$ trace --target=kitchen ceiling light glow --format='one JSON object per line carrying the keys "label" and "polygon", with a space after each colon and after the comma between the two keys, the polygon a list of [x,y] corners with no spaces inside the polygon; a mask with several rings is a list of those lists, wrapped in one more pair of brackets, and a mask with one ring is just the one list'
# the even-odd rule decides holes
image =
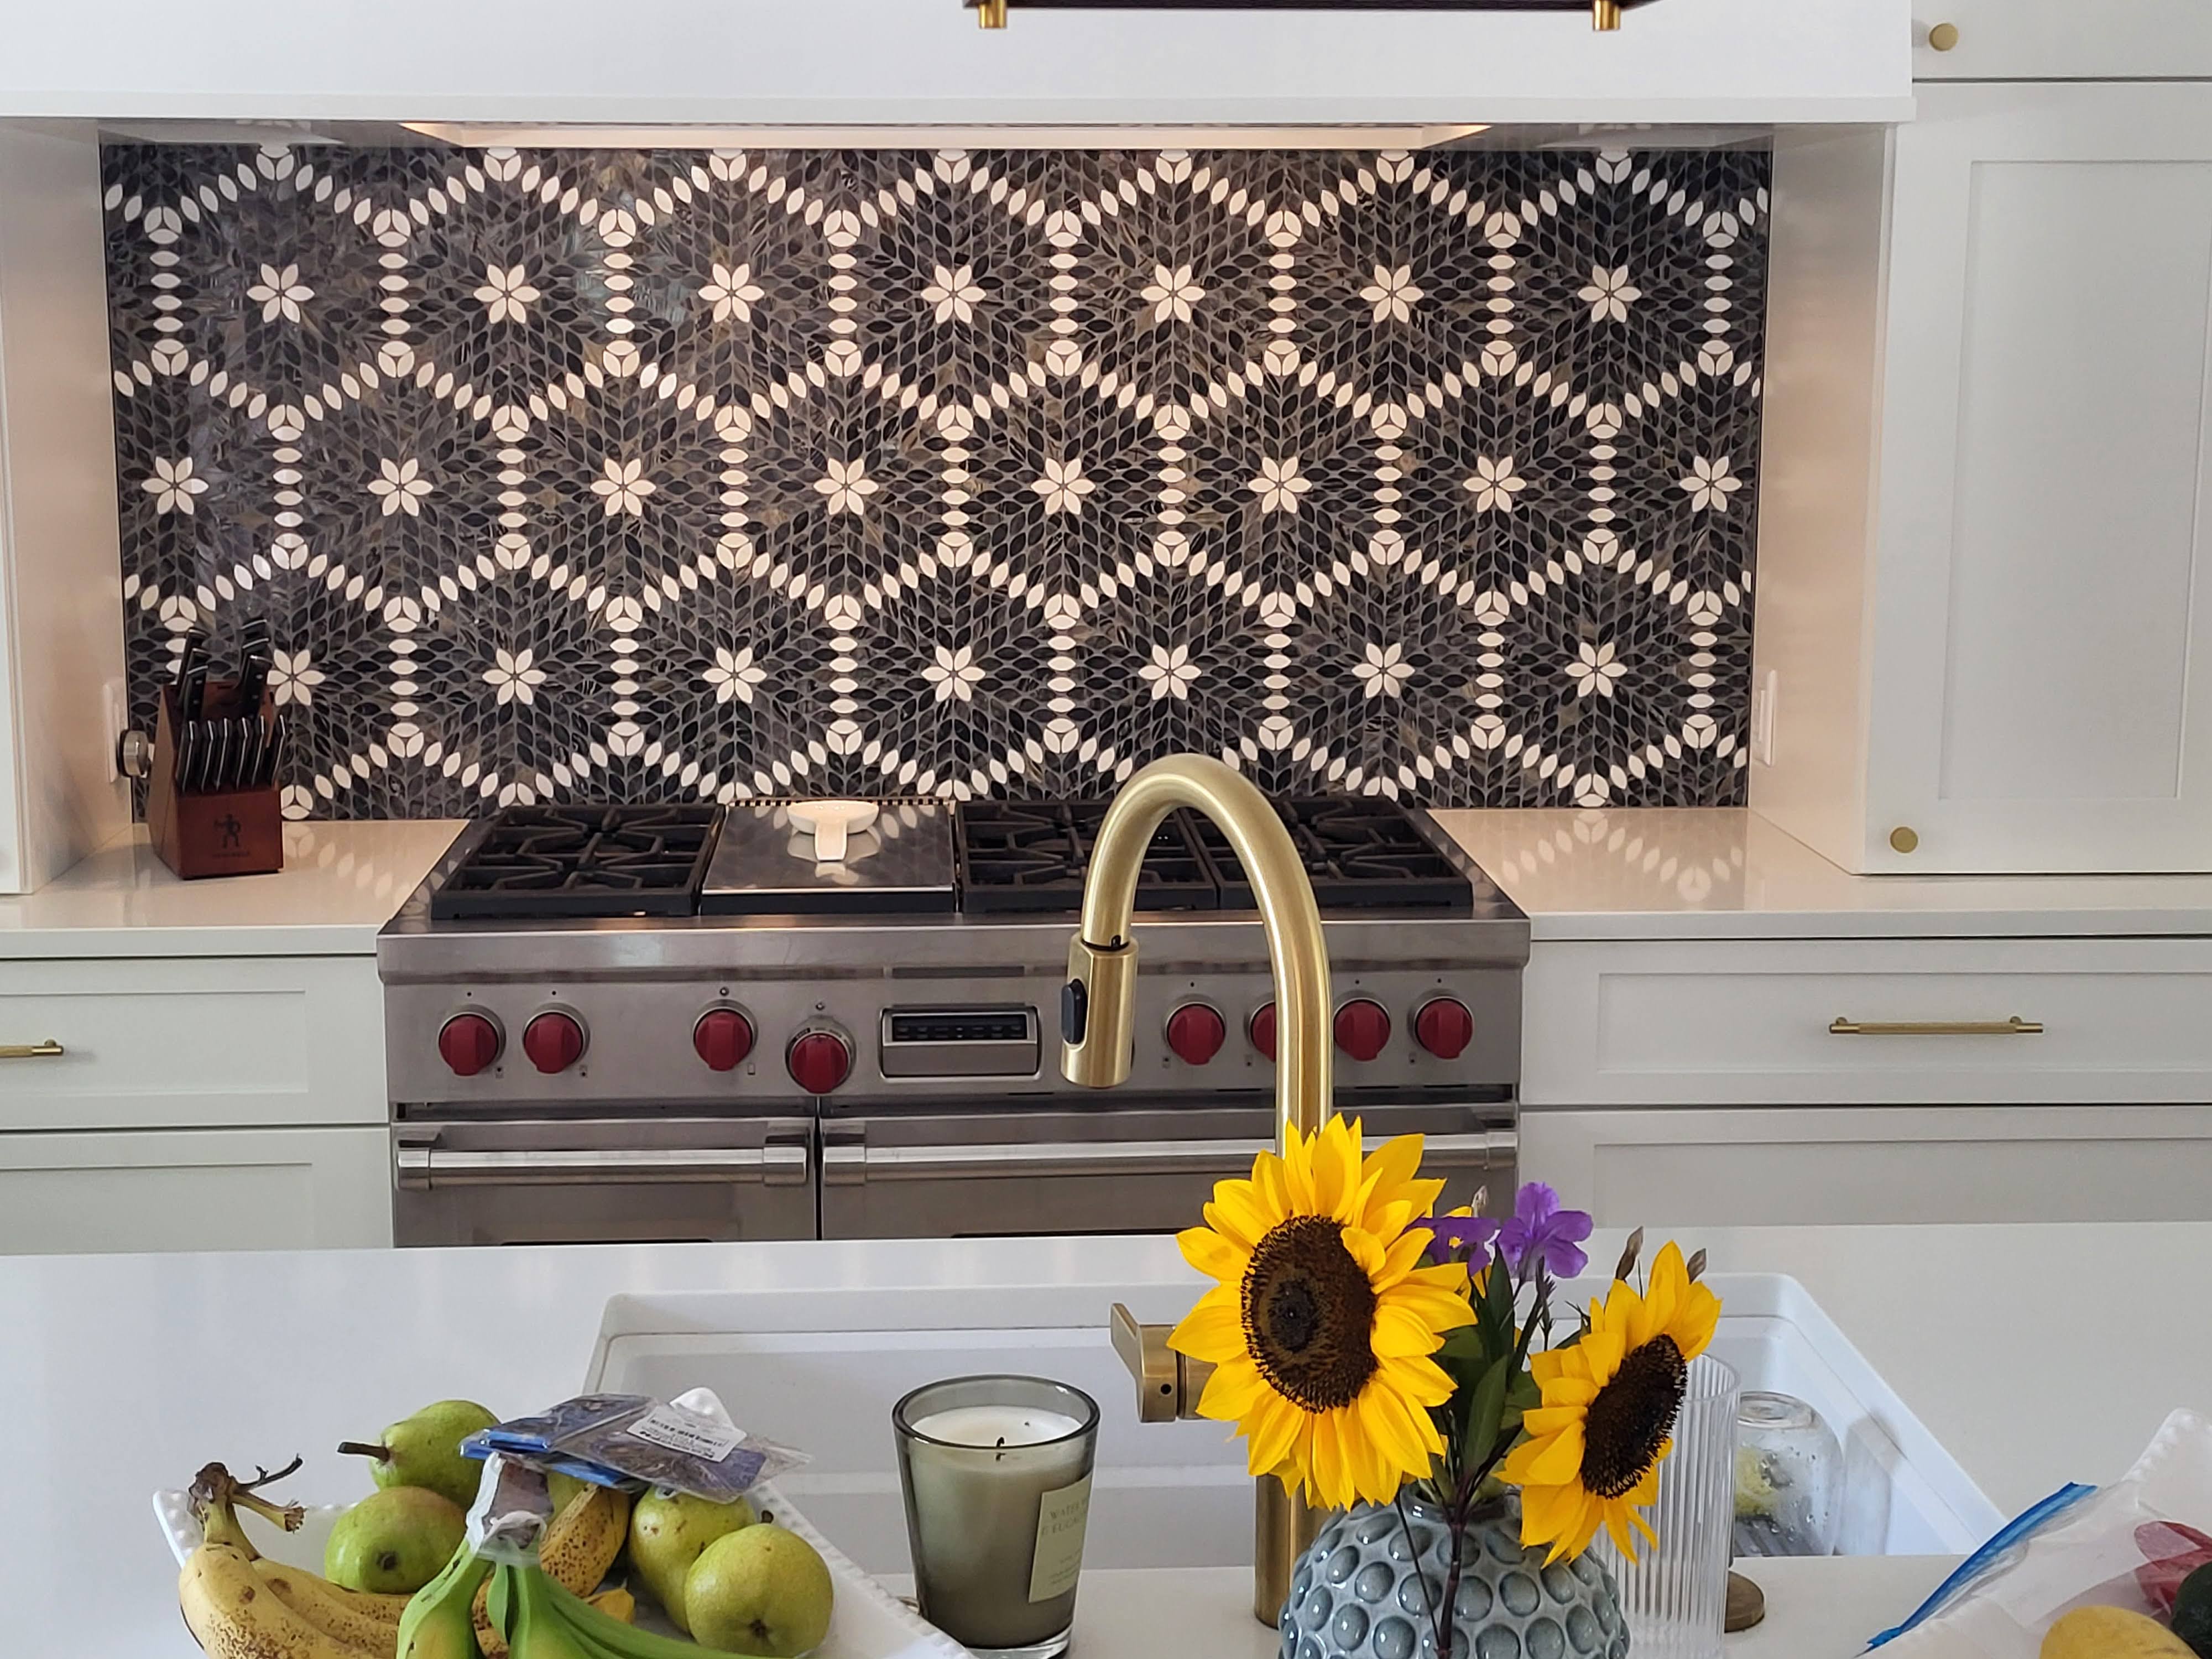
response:
{"label": "kitchen ceiling light glow", "polygon": [[564,149],[1431,149],[1488,132],[1487,124],[1265,125],[715,125],[408,122],[406,131],[466,148]]}
{"label": "kitchen ceiling light glow", "polygon": [[963,0],[983,29],[1005,29],[1012,7],[1039,9],[1226,10],[1368,13],[1395,11],[1588,11],[1595,31],[1610,32],[1620,28],[1623,11],[1650,3],[1653,0]]}

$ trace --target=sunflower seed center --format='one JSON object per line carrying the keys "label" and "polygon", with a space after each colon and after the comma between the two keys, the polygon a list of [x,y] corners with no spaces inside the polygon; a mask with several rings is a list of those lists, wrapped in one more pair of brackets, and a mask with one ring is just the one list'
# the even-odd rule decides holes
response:
{"label": "sunflower seed center", "polygon": [[1612,1379],[1599,1392],[1587,1409],[1582,1482],[1588,1490],[1605,1498],[1619,1498],[1629,1493],[1654,1466],[1674,1426],[1686,1388],[1686,1364],[1673,1338],[1661,1335],[1627,1353]]}
{"label": "sunflower seed center", "polygon": [[1309,1413],[1318,1413],[1352,1404],[1378,1366],[1370,1340],[1377,1300],[1365,1269],[1345,1246],[1340,1223],[1327,1217],[1295,1217],[1270,1230],[1255,1250],[1243,1284],[1243,1322],[1249,1350],[1262,1376],[1277,1392]]}

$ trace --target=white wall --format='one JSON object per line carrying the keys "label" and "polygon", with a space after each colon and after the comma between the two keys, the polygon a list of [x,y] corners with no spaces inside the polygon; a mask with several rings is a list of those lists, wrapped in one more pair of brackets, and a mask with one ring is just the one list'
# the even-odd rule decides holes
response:
{"label": "white wall", "polygon": [[110,0],[106,4],[12,5],[0,59],[0,115],[752,121],[1051,120],[1430,121],[1898,118],[1909,112],[1911,25],[1906,0],[1665,0],[1630,12],[1620,32],[1600,36],[1580,14],[1018,12],[1004,33],[981,33],[957,0],[638,0],[618,8],[558,0]]}

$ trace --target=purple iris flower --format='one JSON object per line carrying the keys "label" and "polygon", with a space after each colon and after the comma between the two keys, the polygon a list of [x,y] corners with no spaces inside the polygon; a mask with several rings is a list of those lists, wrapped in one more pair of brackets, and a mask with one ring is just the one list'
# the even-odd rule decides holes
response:
{"label": "purple iris flower", "polygon": [[1593,1218],[1586,1212],[1562,1209],[1557,1190],[1540,1182],[1522,1185],[1516,1197],[1516,1213],[1498,1231],[1498,1243],[1510,1267],[1518,1274],[1530,1260],[1540,1261],[1556,1279],[1573,1279],[1587,1267],[1587,1255],[1579,1246],[1593,1231]]}
{"label": "purple iris flower", "polygon": [[1482,1272],[1492,1260],[1491,1244],[1499,1233],[1499,1224],[1486,1217],[1448,1216],[1425,1218],[1413,1224],[1429,1229],[1434,1236],[1425,1253],[1426,1259],[1439,1265],[1452,1261],[1455,1252],[1462,1249],[1468,1250],[1468,1265],[1471,1273]]}

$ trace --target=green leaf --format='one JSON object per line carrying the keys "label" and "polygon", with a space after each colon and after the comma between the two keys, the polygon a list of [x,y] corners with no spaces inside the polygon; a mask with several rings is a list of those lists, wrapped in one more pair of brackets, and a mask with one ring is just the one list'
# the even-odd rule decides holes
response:
{"label": "green leaf", "polygon": [[1462,1455],[1462,1467],[1477,1467],[1488,1458],[1497,1441],[1508,1392],[1510,1364],[1502,1359],[1487,1369],[1472,1392],[1468,1408]]}

